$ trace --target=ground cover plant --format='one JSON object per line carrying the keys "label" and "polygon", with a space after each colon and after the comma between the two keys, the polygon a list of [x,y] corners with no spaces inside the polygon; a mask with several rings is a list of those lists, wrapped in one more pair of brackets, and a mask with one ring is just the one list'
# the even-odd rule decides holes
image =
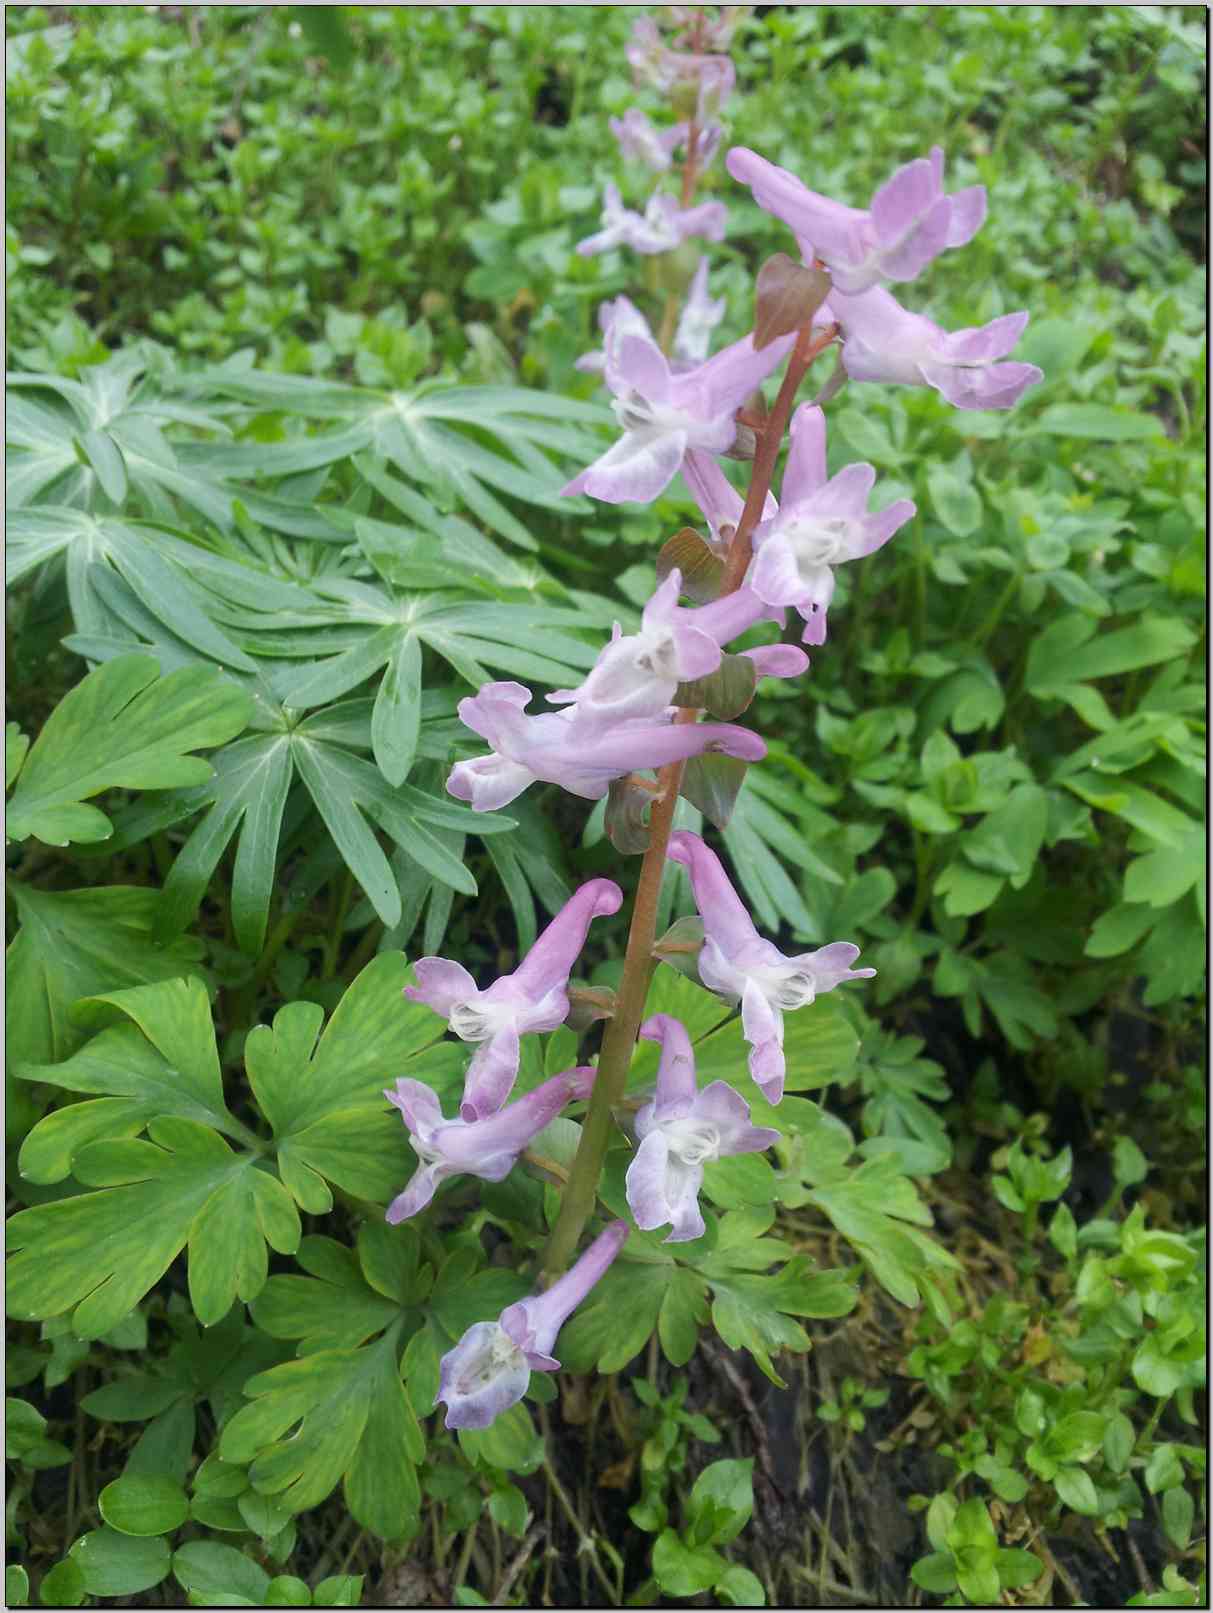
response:
{"label": "ground cover plant", "polygon": [[1204,748],[1203,33],[1193,8],[69,8],[13,8],[9,42],[8,674],[8,1602],[65,1605],[897,1604],[1198,1605],[1204,1600]]}

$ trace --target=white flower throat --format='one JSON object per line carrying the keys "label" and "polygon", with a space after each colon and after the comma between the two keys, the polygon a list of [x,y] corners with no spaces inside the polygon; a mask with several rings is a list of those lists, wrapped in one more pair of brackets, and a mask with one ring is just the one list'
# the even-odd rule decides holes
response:
{"label": "white flower throat", "polygon": [[688,1118],[668,1122],[661,1127],[671,1154],[683,1165],[695,1166],[710,1162],[719,1157],[720,1139],[718,1128],[702,1120]]}
{"label": "white flower throat", "polygon": [[816,982],[811,972],[800,968],[771,966],[746,970],[773,1006],[783,1010],[793,1010],[812,1002],[816,994]]}
{"label": "white flower throat", "polygon": [[842,517],[820,518],[805,516],[791,518],[779,533],[791,546],[801,569],[815,569],[840,563],[850,558],[851,522]]}
{"label": "white flower throat", "polygon": [[478,1392],[496,1381],[503,1373],[514,1372],[527,1365],[524,1354],[499,1325],[493,1334],[459,1370],[453,1388],[457,1394],[468,1395]]}
{"label": "white flower throat", "polygon": [[479,1004],[469,1001],[452,1005],[448,1020],[449,1027],[460,1039],[471,1042],[487,1040],[514,1020],[516,1011],[515,1006],[510,1004]]}

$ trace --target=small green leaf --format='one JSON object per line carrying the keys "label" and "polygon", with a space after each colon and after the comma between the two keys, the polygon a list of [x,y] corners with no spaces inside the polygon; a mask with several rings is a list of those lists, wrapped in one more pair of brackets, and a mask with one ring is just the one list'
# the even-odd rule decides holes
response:
{"label": "small green leaf", "polygon": [[82,1573],[86,1593],[93,1596],[133,1596],[160,1583],[168,1573],[172,1554],[167,1542],[161,1537],[137,1538],[120,1534],[108,1528],[102,1528],[83,1535],[71,1547],[70,1556]]}
{"label": "small green leaf", "polygon": [[53,1566],[43,1577],[39,1589],[39,1599],[42,1604],[49,1607],[66,1606],[73,1607],[81,1605],[87,1593],[83,1573],[76,1560],[69,1556]]}
{"label": "small green leaf", "polygon": [[1161,1507],[1164,1530],[1172,1544],[1179,1550],[1186,1550],[1191,1536],[1195,1513],[1195,1503],[1187,1488],[1176,1486],[1164,1491]]}
{"label": "small green leaf", "polygon": [[162,1475],[144,1474],[123,1476],[104,1487],[100,1493],[97,1504],[105,1523],[124,1535],[140,1537],[167,1534],[179,1527],[188,1517],[189,1504],[178,1482]]}
{"label": "small green leaf", "polygon": [[30,1588],[27,1570],[23,1566],[14,1564],[6,1566],[5,1575],[5,1604],[11,1607],[28,1605]]}
{"label": "small green leaf", "polygon": [[1099,1511],[1098,1495],[1091,1477],[1084,1469],[1077,1467],[1063,1467],[1056,1474],[1053,1481],[1058,1496],[1065,1505],[1084,1516],[1097,1516]]}
{"label": "small green leaf", "polygon": [[1057,403],[1044,410],[1030,429],[1037,433],[1116,442],[1146,440],[1164,436],[1163,425],[1157,416],[1095,403]]}
{"label": "small green leaf", "polygon": [[270,1575],[237,1548],[210,1541],[191,1541],[179,1548],[172,1554],[172,1573],[183,1588],[203,1604],[266,1606]]}
{"label": "small green leaf", "polygon": [[653,1545],[652,1558],[653,1572],[664,1594],[674,1596],[691,1596],[712,1588],[729,1567],[727,1561],[714,1550],[690,1547],[671,1529],[666,1528]]}

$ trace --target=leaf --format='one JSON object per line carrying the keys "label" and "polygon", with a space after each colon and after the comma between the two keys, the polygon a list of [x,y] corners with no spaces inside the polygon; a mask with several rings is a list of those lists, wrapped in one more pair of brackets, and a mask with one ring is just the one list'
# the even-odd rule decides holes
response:
{"label": "leaf", "polygon": [[713,1550],[688,1546],[673,1530],[666,1528],[661,1533],[652,1548],[653,1573],[662,1591],[671,1596],[691,1596],[710,1589],[729,1567],[726,1560]]}
{"label": "leaf", "polygon": [[664,581],[676,567],[682,576],[681,593],[696,605],[711,603],[719,596],[725,569],[724,560],[694,528],[687,527],[680,530],[663,545],[656,558],[656,576],[659,583]]}
{"label": "leaf", "polygon": [[971,480],[963,479],[951,468],[939,464],[927,472],[927,485],[936,514],[949,531],[959,537],[970,537],[982,525],[983,509],[981,497]]}
{"label": "leaf", "polygon": [[753,1483],[754,1458],[741,1460],[725,1459],[710,1463],[696,1479],[686,1503],[686,1513],[691,1524],[694,1543],[700,1546],[727,1545],[737,1538],[752,1515],[754,1506]]}
{"label": "leaf", "polygon": [[757,680],[753,661],[744,656],[725,653],[715,672],[703,678],[678,684],[673,699],[673,705],[707,711],[714,717],[727,721],[740,716],[752,703]]}
{"label": "leaf", "polygon": [[18,1072],[23,1079],[46,1082],[77,1092],[103,1095],[97,1101],[60,1108],[40,1121],[25,1139],[19,1161],[23,1174],[38,1182],[56,1182],[69,1175],[79,1148],[99,1140],[134,1136],[150,1120],[172,1115],[246,1139],[249,1135],[226,1108],[207,994],[199,980],[174,980],[86,998],[81,1006],[95,1024],[106,1016],[128,1020],[104,1029],[70,1059],[58,1065],[24,1067]]}
{"label": "leaf", "polygon": [[169,1572],[171,1553],[167,1542],[159,1537],[140,1539],[124,1536],[106,1527],[85,1533],[75,1541],[70,1550],[70,1558],[80,1571],[86,1593],[93,1596],[134,1596],[160,1583]]}
{"label": "leaf", "polygon": [[69,1010],[76,999],[184,975],[201,975],[202,942],[183,938],[166,947],[152,943],[152,925],[158,894],[151,888],[114,885],[71,891],[45,891],[13,880],[7,886],[22,924],[8,951],[6,1017],[7,1052],[11,1066],[65,1060],[78,1049],[88,1033],[70,1021]]}
{"label": "leaf", "polygon": [[704,754],[690,758],[683,772],[680,794],[698,808],[716,828],[723,829],[729,824],[738,795],[745,780],[748,764],[738,758],[717,754]]}
{"label": "leaf", "polygon": [[[103,1191],[77,1195],[22,1211],[10,1221],[7,1301],[11,1315],[28,1320],[56,1316],[73,1307],[72,1328],[79,1338],[97,1338],[110,1330],[155,1284],[188,1241],[205,1257],[212,1251],[195,1242],[194,1221],[218,1193],[230,1192],[256,1167],[253,1155],[235,1155],[215,1132],[194,1121],[165,1116],[148,1123],[149,1141],[99,1141],[77,1151],[72,1164],[78,1179]],[[230,1257],[241,1265],[225,1269],[224,1283],[248,1300],[255,1296],[265,1279],[265,1256],[254,1262],[235,1246]],[[215,1237],[226,1236],[223,1226],[210,1229]]]}
{"label": "leaf", "polygon": [[1029,429],[1035,433],[1119,442],[1158,438],[1164,435],[1162,423],[1157,416],[1095,403],[1058,403],[1044,410]]}
{"label": "leaf", "polygon": [[187,1542],[172,1554],[172,1571],[175,1578],[199,1605],[243,1605],[259,1607],[267,1605],[266,1594],[271,1582],[270,1576],[262,1567],[236,1548],[216,1542],[199,1540]]}
{"label": "leaf", "polygon": [[98,1508],[106,1524],[124,1535],[143,1537],[170,1533],[186,1521],[190,1506],[179,1484],[164,1475],[124,1475],[105,1486],[98,1497]]}
{"label": "leaf", "polygon": [[814,1186],[808,1196],[859,1254],[881,1285],[903,1305],[918,1305],[924,1282],[933,1276],[958,1267],[957,1259],[920,1229],[931,1224],[931,1216],[910,1179],[900,1174],[892,1161],[878,1157],[846,1172],[834,1173]]}
{"label": "leaf", "polygon": [[1088,618],[1065,616],[1034,639],[1029,649],[1025,682],[1030,694],[1056,697],[1059,692],[1091,679],[1113,676],[1180,657],[1196,643],[1195,635],[1185,622],[1172,618],[1142,616],[1133,625],[1106,633],[1095,633],[1095,624]]}
{"label": "leaf", "polygon": [[397,1362],[398,1349],[394,1327],[383,1339],[361,1349],[324,1350],[251,1377],[244,1387],[252,1402],[236,1413],[224,1429],[219,1448],[224,1460],[249,1464],[249,1476],[258,1491],[278,1497],[295,1513],[317,1506],[343,1480],[346,1506],[358,1522],[385,1540],[406,1541],[419,1527],[420,1494],[415,1471],[425,1449],[401,1383]]}
{"label": "leaf", "polygon": [[16,841],[33,835],[51,845],[106,839],[113,829],[103,812],[81,803],[108,788],[162,789],[199,783],[211,775],[209,763],[185,753],[196,748],[221,744],[243,729],[252,710],[247,695],[211,667],[188,667],[160,678],[156,661],[132,654],[97,667],[63,698],[47,721],[27,757],[8,807],[7,835]]}
{"label": "leaf", "polygon": [[830,276],[818,269],[804,266],[783,253],[777,253],[765,261],[759,269],[755,286],[755,325],[753,340],[755,350],[764,348],[781,336],[809,326],[817,310],[829,295],[831,286]]}

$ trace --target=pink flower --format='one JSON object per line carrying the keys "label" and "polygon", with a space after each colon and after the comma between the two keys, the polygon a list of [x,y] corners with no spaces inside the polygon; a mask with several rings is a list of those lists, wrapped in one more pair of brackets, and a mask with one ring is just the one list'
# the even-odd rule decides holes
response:
{"label": "pink flower", "polygon": [[724,454],[736,439],[735,413],[752,391],[783,361],[796,338],[792,332],[758,351],[749,335],[689,371],[676,372],[656,344],[640,335],[625,334],[614,349],[608,344],[605,378],[615,396],[614,410],[625,435],[561,490],[566,494],[585,492],[605,502],[648,502],[657,497],[678,472],[688,449]]}
{"label": "pink flower", "polygon": [[625,208],[618,188],[609,182],[604,191],[603,230],[579,243],[576,252],[588,257],[622,244],[645,255],[672,251],[688,238],[698,235],[716,243],[724,239],[727,210],[722,202],[710,202],[682,210],[675,197],[662,193],[651,196],[642,215]]}
{"label": "pink flower", "polygon": [[475,1323],[440,1361],[440,1382],[435,1404],[445,1403],[447,1428],[485,1428],[526,1393],[531,1370],[556,1371],[561,1364],[551,1354],[563,1323],[595,1286],[622,1248],[631,1230],[624,1220],[616,1220],[603,1231],[568,1272],[545,1291],[507,1307],[496,1322]]}
{"label": "pink flower", "polygon": [[904,165],[876,191],[867,210],[852,208],[810,191],[797,177],[744,147],[731,149],[725,162],[732,177],[751,188],[758,204],[782,220],[796,235],[807,263],[819,257],[829,269],[835,290],[854,295],[886,281],[912,281],[942,250],[966,244],[980,228],[986,213],[986,190],[980,185],[945,196],[943,189],[943,151],[935,146],[929,156]]}
{"label": "pink flower", "polygon": [[403,988],[404,997],[428,1006],[448,1020],[449,1028],[463,1040],[481,1044],[467,1071],[460,1113],[464,1121],[476,1121],[496,1112],[508,1097],[517,1075],[521,1034],[554,1030],[568,1015],[567,981],[594,918],[617,913],[623,899],[619,885],[600,877],[581,886],[542,932],[516,970],[480,991],[470,973],[456,961],[432,956],[422,957],[414,966],[420,986]]}
{"label": "pink flower", "polygon": [[764,603],[745,588],[697,609],[678,606],[681,587],[681,572],[675,567],[644,607],[640,634],[622,636],[619,625],[581,687],[553,692],[552,702],[576,702],[579,714],[609,719],[657,718],[667,712],[678,684],[707,676],[720,666],[723,645],[769,613]]}
{"label": "pink flower", "polygon": [[807,404],[799,406],[791,424],[791,444],[781,490],[782,503],[777,513],[760,524],[755,534],[755,556],[748,580],[753,591],[770,606],[794,606],[805,620],[804,643],[825,643],[827,610],[834,591],[834,566],[873,553],[917,512],[911,500],[899,499],[878,514],[867,513],[868,500],[876,478],[871,464],[849,464],[827,481],[825,416],[820,409]]}
{"label": "pink flower", "polygon": [[609,126],[625,157],[641,160],[656,171],[667,171],[671,165],[673,152],[686,138],[688,125],[684,122],[665,128],[658,128],[638,108],[630,107],[622,119],[610,118]]}
{"label": "pink flower", "polygon": [[907,312],[886,290],[875,288],[855,297],[834,293],[830,302],[843,333],[842,363],[850,380],[932,387],[957,408],[966,410],[1011,408],[1027,388],[1043,379],[1043,371],[1026,362],[996,362],[1012,350],[1030,318],[1022,311],[999,317],[982,326],[948,333],[924,316]]}
{"label": "pink flower", "polygon": [[665,45],[655,21],[650,17],[641,17],[634,23],[632,38],[624,51],[637,80],[667,92],[680,85],[691,84],[697,88],[697,121],[702,122],[719,110],[735,86],[735,70],[728,56],[684,53],[672,50]]}
{"label": "pink flower", "polygon": [[809,1004],[819,995],[846,980],[874,976],[874,969],[851,970],[850,965],[859,955],[859,948],[849,943],[833,943],[814,951],[788,957],[759,935],[747,911],[730,882],[716,854],[697,835],[681,829],[670,836],[668,856],[688,868],[696,903],[705,925],[705,941],[699,957],[699,975],[705,985],[732,1003],[741,1002],[743,1035],[750,1045],[749,1072],[769,1102],[776,1105],[782,1097],[785,1075],[783,1044],[783,1012]]}
{"label": "pink flower", "polygon": [[[700,263],[692,280],[674,338],[671,370],[676,373],[692,369],[706,358],[712,331],[723,317],[726,306],[724,299],[714,301],[707,296],[708,263],[705,257]],[[651,328],[643,313],[624,295],[600,304],[598,312],[599,327],[603,334],[603,350],[586,353],[577,359],[575,366],[580,371],[605,373],[610,385],[612,375],[618,375],[617,362],[620,344],[625,336],[638,336],[650,342],[654,340]]]}
{"label": "pink flower", "polygon": [[767,750],[759,736],[729,723],[676,724],[658,719],[606,721],[580,713],[577,705],[560,712],[526,715],[532,691],[512,681],[485,684],[477,694],[459,702],[460,719],[492,745],[491,755],[456,764],[447,780],[448,792],[479,810],[491,810],[506,805],[537,779],[555,783],[585,799],[597,800],[606,794],[611,781],[629,772],[653,768],[714,750],[749,761],[761,760]]}
{"label": "pink flower", "polygon": [[419,1167],[405,1189],[391,1203],[384,1218],[393,1226],[419,1213],[430,1203],[439,1184],[448,1177],[465,1173],[493,1182],[503,1180],[533,1137],[545,1128],[569,1102],[589,1097],[596,1071],[584,1066],[553,1077],[522,1098],[485,1118],[469,1122],[463,1119],[445,1120],[435,1091],[420,1081],[402,1078],[383,1095],[402,1113]]}
{"label": "pink flower", "polygon": [[[744,500],[727,478],[713,456],[700,450],[689,450],[682,466],[683,479],[708,523],[711,533],[722,550],[727,548],[739,524],[744,507]],[[778,506],[772,494],[767,492],[764,503],[764,519],[769,519],[777,513]]]}
{"label": "pink flower", "polygon": [[638,1112],[634,1126],[639,1146],[626,1174],[626,1198],[639,1228],[648,1231],[669,1223],[672,1229],[665,1242],[687,1241],[700,1237],[706,1228],[697,1202],[706,1164],[725,1156],[764,1150],[780,1139],[778,1130],[750,1126],[749,1106],[731,1086],[719,1080],[698,1091],[693,1053],[686,1027],[668,1015],[656,1014],[640,1026],[639,1036],[662,1044],[655,1098]]}

